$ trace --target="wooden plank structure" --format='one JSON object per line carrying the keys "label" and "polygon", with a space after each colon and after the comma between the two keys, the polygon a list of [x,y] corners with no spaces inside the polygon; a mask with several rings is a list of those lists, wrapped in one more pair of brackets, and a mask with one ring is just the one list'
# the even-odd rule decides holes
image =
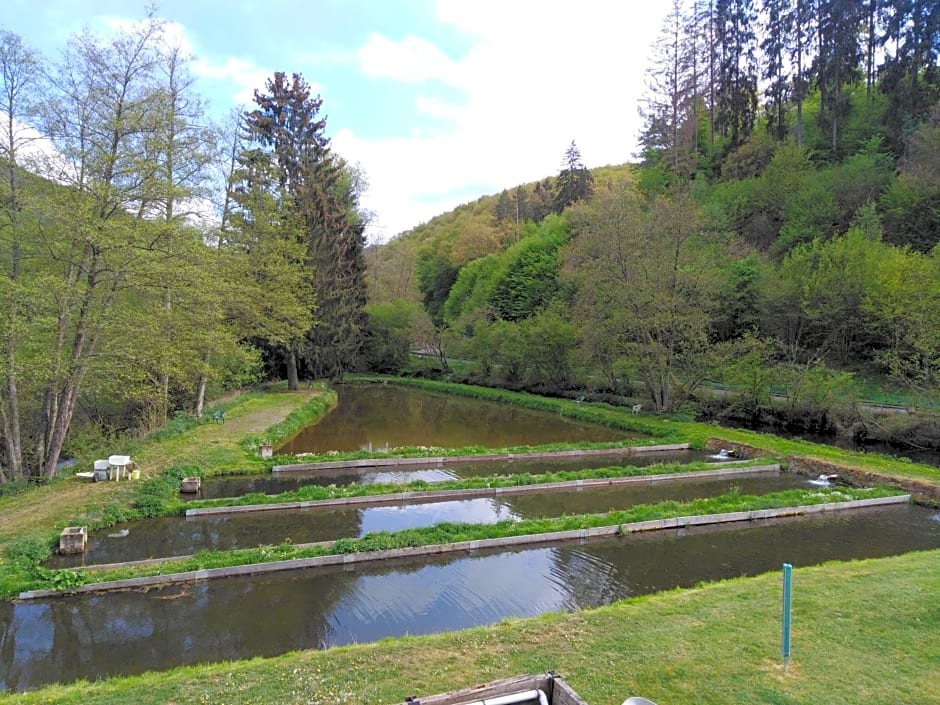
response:
{"label": "wooden plank structure", "polygon": [[539,675],[523,675],[491,682],[452,692],[424,697],[410,696],[404,700],[407,705],[487,705],[491,703],[497,705],[588,705],[561,677],[551,672]]}
{"label": "wooden plank structure", "polygon": [[87,526],[75,526],[73,527],[65,527],[60,534],[59,541],[59,554],[68,554],[83,553],[87,548],[88,530]]}
{"label": "wooden plank structure", "polygon": [[188,477],[186,478],[182,478],[180,492],[183,493],[198,493],[201,487],[201,477]]}

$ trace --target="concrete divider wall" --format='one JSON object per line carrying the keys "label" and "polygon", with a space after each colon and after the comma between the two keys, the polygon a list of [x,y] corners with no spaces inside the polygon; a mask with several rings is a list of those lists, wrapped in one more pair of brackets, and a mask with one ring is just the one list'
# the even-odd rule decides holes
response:
{"label": "concrete divider wall", "polygon": [[419,491],[333,499],[187,509],[185,517],[194,517],[212,515],[305,509],[329,509],[411,502],[426,502],[571,491],[581,491],[594,488],[656,484],[702,478],[732,479],[761,474],[775,474],[780,472],[779,464],[757,466],[724,468],[712,470],[634,476],[615,478],[599,478],[494,488],[452,489]]}
{"label": "concrete divider wall", "polygon": [[456,456],[444,456],[405,458],[372,458],[283,465],[272,466],[272,474],[317,470],[376,467],[402,467],[418,465],[434,465],[494,461],[510,461],[516,459],[539,459],[607,455],[627,455],[643,453],[687,450],[691,447],[689,443],[634,446],[597,449],[579,449],[563,451],[556,451]]}
{"label": "concrete divider wall", "polygon": [[647,531],[766,519],[905,503],[911,500],[910,494],[898,496],[842,502],[745,511],[711,515],[701,515],[646,521],[637,523],[488,539],[406,548],[295,559],[230,567],[199,570],[158,576],[84,585],[67,591],[39,590],[20,593],[19,598],[23,600],[62,596],[79,593],[100,592],[192,582],[222,578],[337,565],[346,565],[395,559],[463,552],[492,548],[572,541],[586,541],[590,538]]}

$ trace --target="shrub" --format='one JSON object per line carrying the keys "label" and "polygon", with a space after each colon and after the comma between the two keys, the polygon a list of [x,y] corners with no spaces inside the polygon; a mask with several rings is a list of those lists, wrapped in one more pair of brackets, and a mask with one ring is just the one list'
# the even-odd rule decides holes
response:
{"label": "shrub", "polygon": [[31,570],[50,557],[52,552],[52,545],[48,537],[36,534],[31,534],[18,539],[9,545],[5,552],[7,559],[16,567],[25,570]]}

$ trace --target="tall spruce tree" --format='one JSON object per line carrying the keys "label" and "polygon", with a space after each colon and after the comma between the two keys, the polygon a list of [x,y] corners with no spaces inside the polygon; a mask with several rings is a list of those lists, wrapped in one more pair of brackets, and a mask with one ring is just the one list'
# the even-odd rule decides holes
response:
{"label": "tall spruce tree", "polygon": [[720,55],[716,101],[716,131],[727,138],[727,148],[734,148],[743,143],[753,130],[756,121],[757,99],[756,36],[754,30],[756,19],[753,0],[717,0],[715,7],[717,38]]}
{"label": "tall spruce tree", "polygon": [[813,35],[813,0],[795,0],[783,17],[784,31],[789,35],[790,41],[788,45],[789,60],[792,66],[792,100],[795,104],[795,135],[797,146],[803,146],[803,107],[809,85],[808,75],[812,57]]}
{"label": "tall spruce tree", "polygon": [[904,142],[913,124],[925,119],[930,109],[940,98],[940,4],[933,0],[907,0],[903,2],[881,3],[878,9],[878,17],[883,31],[878,43],[883,48],[884,60],[878,70],[879,89],[886,95],[888,103],[883,120],[888,145],[899,157],[903,152]]}
{"label": "tall spruce tree", "polygon": [[768,132],[776,139],[782,140],[786,133],[786,105],[789,97],[790,77],[786,60],[786,49],[789,43],[789,26],[786,20],[789,8],[790,0],[764,0],[762,10],[764,15],[762,24],[764,37],[761,45],[763,60],[762,78],[767,82],[764,94],[766,99],[765,108]]}
{"label": "tall spruce tree", "polygon": [[815,74],[820,96],[819,126],[829,133],[831,149],[835,152],[839,147],[840,129],[850,110],[850,103],[844,89],[846,85],[858,82],[862,54],[859,42],[859,29],[863,20],[861,3],[857,0],[820,0],[817,9],[817,27],[818,53],[816,59]]}
{"label": "tall spruce tree", "polygon": [[359,210],[359,186],[364,183],[355,170],[330,152],[329,139],[325,136],[326,118],[320,115],[323,100],[318,96],[312,96],[310,86],[297,72],[289,79],[285,73],[278,72],[267,82],[265,92],[256,91],[254,100],[258,108],[245,114],[244,125],[249,143],[255,146],[244,153],[242,159],[264,160],[271,164],[268,188],[285,210],[294,216],[295,232],[291,235],[304,244],[309,276],[316,299],[315,324],[302,339],[292,341],[280,350],[286,365],[289,388],[297,389],[301,368],[306,375],[336,379],[355,364],[363,340],[365,321],[365,222]]}
{"label": "tall spruce tree", "polygon": [[580,153],[573,139],[565,153],[561,169],[554,185],[553,198],[553,211],[560,214],[567,207],[572,204],[589,198],[593,190],[593,177],[588,169],[583,164]]}
{"label": "tall spruce tree", "polygon": [[366,219],[359,207],[359,197],[363,182],[360,172],[335,155],[331,154],[316,166],[313,179],[308,180],[301,192],[300,207],[305,224],[309,260],[314,269],[314,285],[317,304],[315,325],[307,335],[301,354],[305,373],[311,377],[339,380],[358,363],[366,333],[366,286],[365,235]]}
{"label": "tall spruce tree", "polygon": [[668,169],[676,174],[687,176],[695,171],[698,129],[696,110],[698,103],[698,64],[697,48],[698,24],[684,14],[680,0],[673,0],[671,8],[664,21],[658,38],[653,45],[653,59],[646,77],[646,95],[640,112],[646,124],[639,140],[646,156],[656,154]]}

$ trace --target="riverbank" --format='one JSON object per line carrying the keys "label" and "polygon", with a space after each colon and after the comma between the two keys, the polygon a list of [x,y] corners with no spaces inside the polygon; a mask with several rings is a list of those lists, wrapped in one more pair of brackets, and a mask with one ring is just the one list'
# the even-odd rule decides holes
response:
{"label": "riverbank", "polygon": [[226,703],[233,705],[402,703],[407,695],[427,695],[517,674],[555,670],[591,705],[619,705],[628,695],[641,694],[661,704],[746,705],[771,703],[853,705],[862,702],[940,703],[936,685],[940,660],[940,615],[933,599],[940,590],[940,550],[889,558],[794,569],[792,656],[788,672],[783,673],[780,651],[780,574],[774,573],[637,598],[589,611],[502,622],[494,626],[449,633],[235,662],[204,665],[99,682],[50,687],[23,695],[0,695],[2,705],[89,705]]}

